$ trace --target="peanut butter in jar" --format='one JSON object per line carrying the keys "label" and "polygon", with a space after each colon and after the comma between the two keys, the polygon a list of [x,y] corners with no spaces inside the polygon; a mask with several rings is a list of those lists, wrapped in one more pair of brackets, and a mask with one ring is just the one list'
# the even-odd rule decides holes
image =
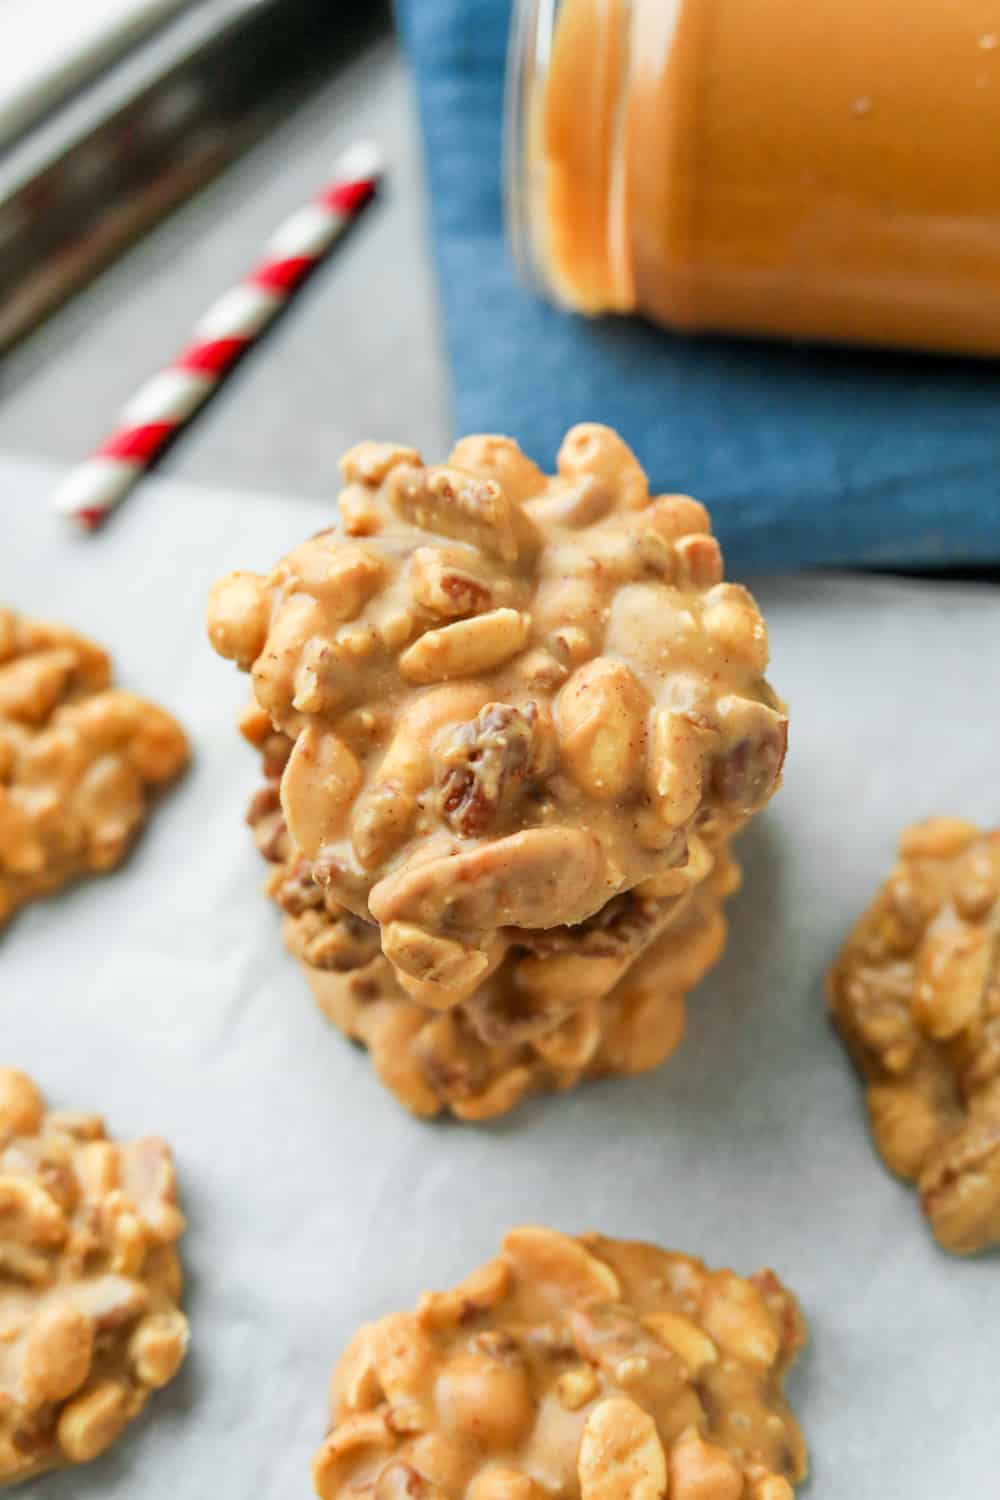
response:
{"label": "peanut butter in jar", "polygon": [[637,312],[669,328],[844,341],[986,355],[1000,353],[1000,0],[516,0],[508,93],[507,205],[511,237],[521,266],[555,299],[584,313]]}

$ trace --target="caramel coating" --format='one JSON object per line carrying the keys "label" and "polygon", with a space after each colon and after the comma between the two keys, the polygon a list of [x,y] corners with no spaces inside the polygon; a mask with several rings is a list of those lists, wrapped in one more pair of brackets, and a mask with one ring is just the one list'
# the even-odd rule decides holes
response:
{"label": "caramel coating", "polygon": [[111,686],[111,664],[105,651],[62,627],[37,622],[0,607],[0,926],[21,906],[82,874],[110,869],[121,862],[146,817],[152,792],[178,775],[189,755],[184,732],[163,709]]}
{"label": "caramel coating", "polygon": [[1000,1241],[1000,831],[984,833],[968,822],[938,817],[903,832],[897,865],[850,935],[829,976],[828,992],[834,1018],[865,1079],[868,1111],[875,1142],[888,1168],[918,1185],[922,1208],[939,1243],[948,1250],[969,1254]]}
{"label": "caramel coating", "polygon": [[295,851],[285,825],[274,778],[253,799],[248,815],[260,852],[276,865],[267,890],[285,914],[284,943],[299,960],[319,1008],[345,1035],[368,1046],[377,1075],[407,1109],[426,1117],[447,1109],[461,1119],[480,1120],[509,1112],[529,1093],[543,1089],[566,1090],[586,1079],[648,1071],[662,1063],[683,1039],[686,995],[719,958],[725,943],[724,898],[739,886],[739,868],[723,847],[699,883],[671,895],[643,895],[641,887],[616,898],[604,910],[577,928],[524,929],[507,932],[499,966],[467,1000],[440,1013],[412,1000],[399,986],[392,966],[381,952],[378,928],[340,906],[313,878],[311,864]]}
{"label": "caramel coating", "polygon": [[589,423],[567,433],[554,477],[546,477],[508,438],[474,437],[459,442],[447,465],[424,467],[413,449],[366,443],[346,454],[339,524],[295,549],[267,577],[235,573],[215,586],[209,608],[209,634],[218,652],[251,669],[257,705],[293,747],[282,774],[281,801],[293,841],[338,904],[381,925],[383,951],[409,995],[440,1010],[467,1000],[503,959],[502,930],[579,925],[628,890],[675,871],[681,887],[701,880],[706,856],[769,799],[779,779],[788,729],[782,707],[764,680],[767,632],[749,593],[722,580],[722,558],[702,507],[684,496],[651,496],[635,457],[611,430]]}
{"label": "caramel coating", "polygon": [[807,1335],[796,1300],[769,1269],[745,1279],[685,1255],[592,1234],[572,1237],[538,1226],[508,1232],[498,1255],[450,1291],[423,1294],[414,1313],[391,1315],[359,1329],[338,1363],[331,1381],[331,1428],[312,1465],[316,1493],[325,1500],[365,1491],[382,1500],[540,1500],[544,1495],[579,1500],[734,1500],[781,1500],[806,1473],[806,1447],[782,1391],[784,1375]]}
{"label": "caramel coating", "polygon": [[169,1147],[154,1137],[121,1146],[109,1140],[99,1117],[46,1109],[37,1088],[24,1074],[4,1067],[0,1071],[0,1484],[14,1483],[51,1468],[88,1461],[105,1450],[146,1403],[150,1393],[172,1379],[187,1351],[188,1325],[178,1306],[182,1279],[175,1244],[183,1231]]}

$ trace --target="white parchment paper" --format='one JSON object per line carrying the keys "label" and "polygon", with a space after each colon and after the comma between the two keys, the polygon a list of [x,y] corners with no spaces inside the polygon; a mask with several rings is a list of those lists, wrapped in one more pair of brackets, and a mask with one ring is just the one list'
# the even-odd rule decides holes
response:
{"label": "white parchment paper", "polygon": [[0,599],[75,625],[113,648],[121,682],[170,706],[190,730],[197,760],[124,869],[24,912],[0,940],[1,1057],[33,1073],[56,1104],[103,1111],[114,1134],[162,1133],[175,1147],[189,1230],[183,1243],[193,1344],[185,1369],[110,1454],[83,1471],[37,1481],[30,1493],[60,1500],[306,1500],[309,1460],[326,1427],[326,1380],[335,1357],[358,1321],[412,1304],[421,1288],[447,1286],[491,1253],[505,1227],[525,1220],[654,1240],[747,1271],[770,1262],[801,1296],[813,1338],[789,1385],[814,1456],[809,1500],[989,1500],[1000,1493],[1000,1256],[959,1261],[934,1248],[911,1191],[886,1174],[868,1141],[857,1081],[825,1017],[821,978],[844,932],[888,869],[901,825],[937,810],[998,822],[1000,589],[837,578],[766,581],[757,587],[773,636],[773,683],[791,702],[791,739],[785,787],[742,843],[746,887],[732,902],[728,955],[695,996],[684,1048],[657,1074],[536,1100],[492,1128],[415,1122],[378,1085],[365,1058],[323,1020],[279,940],[277,916],[258,892],[263,870],[241,818],[256,772],[232,725],[246,684],[203,640],[203,603],[211,580],[232,566],[262,567],[329,518],[320,505],[148,482],[97,539],[72,537],[45,510],[52,470],[6,459],[0,467]]}

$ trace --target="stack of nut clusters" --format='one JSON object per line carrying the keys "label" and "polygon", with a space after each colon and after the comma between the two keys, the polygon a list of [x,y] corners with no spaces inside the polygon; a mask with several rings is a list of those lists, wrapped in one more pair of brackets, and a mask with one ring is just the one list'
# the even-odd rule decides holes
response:
{"label": "stack of nut clusters", "polygon": [[295,548],[268,576],[234,572],[214,587],[208,625],[214,648],[252,674],[253,698],[242,731],[260,749],[266,782],[249,810],[259,848],[274,867],[268,890],[286,915],[285,935],[324,1011],[348,1035],[368,1045],[378,1075],[412,1112],[478,1119],[509,1111],[529,1090],[655,1067],[681,1040],[685,995],[722,951],[722,900],[739,882],[727,842],[776,789],[788,731],[782,704],[766,683],[767,633],[751,595],[722,579],[722,559],[703,507],[685,496],[651,496],[640,464],[614,431],[588,423],[569,431],[550,478],[505,437],[477,436],[459,442],[446,465],[426,467],[412,448],[366,442],[345,455],[339,524]]}

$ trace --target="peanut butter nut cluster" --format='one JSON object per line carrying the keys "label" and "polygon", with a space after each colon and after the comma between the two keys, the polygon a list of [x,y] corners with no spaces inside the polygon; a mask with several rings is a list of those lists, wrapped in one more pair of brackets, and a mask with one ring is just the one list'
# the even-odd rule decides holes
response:
{"label": "peanut butter nut cluster", "polygon": [[807,1468],[804,1441],[782,1394],[783,1377],[807,1337],[797,1302],[770,1270],[745,1279],[728,1270],[710,1271],[700,1260],[643,1244],[524,1226],[507,1234],[498,1255],[449,1292],[424,1294],[413,1313],[391,1315],[359,1329],[334,1371],[331,1387],[331,1428],[313,1463],[316,1492],[326,1500],[364,1491],[381,1500],[664,1500],[789,1500]]}
{"label": "peanut butter nut cluster", "polygon": [[189,756],[183,731],[164,710],[111,685],[111,664],[105,651],[62,627],[37,622],[0,607],[0,926],[20,906],[85,873],[110,869],[121,862],[146,817],[151,793],[177,775]]}
{"label": "peanut butter nut cluster", "polygon": [[337,904],[380,925],[382,950],[403,989],[422,1005],[443,1010],[468,1000],[502,964],[514,930],[572,926],[587,921],[622,893],[654,880],[675,895],[704,878],[707,856],[768,799],[779,778],[787,738],[784,710],[764,679],[767,633],[750,594],[722,580],[722,560],[702,506],[682,496],[650,496],[645,476],[628,448],[610,429],[585,424],[566,435],[554,477],[545,476],[508,438],[476,437],[460,441],[446,465],[425,468],[414,449],[367,443],[346,455],[339,524],[293,551],[267,576],[233,573],[213,590],[208,625],[215,649],[251,672],[257,704],[293,747],[282,774],[281,800],[293,844]]}
{"label": "peanut butter nut cluster", "polygon": [[152,1391],[166,1384],[178,1370],[187,1347],[188,1325],[178,1306],[182,1277],[175,1245],[185,1226],[176,1204],[174,1172],[168,1146],[152,1137],[123,1146],[108,1140],[99,1117],[46,1109],[35,1085],[22,1072],[0,1068],[0,1484],[14,1483],[48,1469],[89,1461],[103,1452],[142,1409]]}
{"label": "peanut butter nut cluster", "polygon": [[968,822],[938,817],[906,830],[900,841],[898,863],[849,938],[830,975],[828,989],[833,1015],[866,1081],[868,1110],[876,1145],[890,1170],[918,1184],[921,1203],[935,1237],[945,1249],[968,1254],[1000,1241],[1000,831],[984,833]]}
{"label": "peanut butter nut cluster", "polygon": [[381,951],[377,927],[343,908],[313,879],[310,863],[295,851],[284,823],[275,779],[253,799],[248,817],[263,855],[277,866],[267,888],[284,915],[285,945],[298,959],[322,1012],[347,1036],[368,1046],[376,1073],[407,1109],[426,1117],[447,1109],[463,1120],[480,1120],[508,1112],[528,1094],[543,1089],[567,1090],[585,1079],[643,1072],[659,1066],[683,1039],[686,997],[723,951],[726,929],[721,902],[739,883],[739,868],[723,848],[701,883],[671,898],[644,898],[636,891],[625,893],[578,928],[525,929],[513,935],[503,963],[469,999],[443,1013],[409,999]]}

